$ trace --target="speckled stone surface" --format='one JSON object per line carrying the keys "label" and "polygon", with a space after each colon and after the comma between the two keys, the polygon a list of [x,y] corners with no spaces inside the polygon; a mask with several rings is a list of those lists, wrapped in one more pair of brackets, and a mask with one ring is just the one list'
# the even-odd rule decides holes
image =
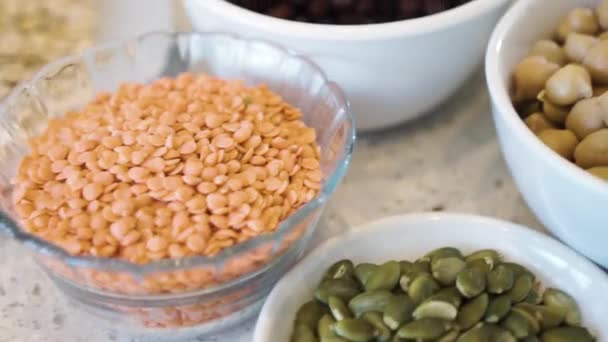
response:
{"label": "speckled stone surface", "polygon": [[[315,235],[315,244],[345,229],[388,215],[425,211],[450,211],[474,213],[502,218],[542,230],[540,225],[524,204],[502,160],[496,140],[482,75],[480,71],[450,100],[433,113],[412,123],[386,131],[360,136],[349,172],[329,206],[326,219]],[[23,248],[5,240],[0,240],[0,342],[74,341],[98,342],[113,341],[154,341],[100,329],[96,321],[77,316]],[[228,334],[194,338],[189,341],[205,341],[250,342],[254,322],[248,322]]]}

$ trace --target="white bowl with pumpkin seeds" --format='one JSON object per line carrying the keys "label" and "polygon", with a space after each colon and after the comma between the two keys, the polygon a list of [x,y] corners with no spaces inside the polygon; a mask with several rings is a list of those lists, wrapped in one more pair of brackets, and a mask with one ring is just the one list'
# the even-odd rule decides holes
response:
{"label": "white bowl with pumpkin seeds", "polygon": [[[608,275],[596,266],[556,240],[540,233],[512,223],[473,215],[440,213],[412,214],[387,218],[355,228],[344,234],[326,241],[318,247],[282,279],[272,291],[262,310],[255,329],[253,342],[291,342],[296,314],[301,307],[315,297],[315,293],[328,268],[338,261],[348,259],[356,265],[363,263],[382,264],[392,260],[397,261],[408,260],[414,262],[434,250],[447,246],[457,248],[465,256],[476,251],[490,249],[499,252],[503,261],[520,264],[532,273],[540,285],[539,294],[550,288],[558,289],[570,295],[577,302],[582,326],[588,329],[598,342],[608,340],[608,327],[605,323],[608,316]],[[490,294],[491,299],[497,296]],[[458,289],[458,281],[454,286]]]}

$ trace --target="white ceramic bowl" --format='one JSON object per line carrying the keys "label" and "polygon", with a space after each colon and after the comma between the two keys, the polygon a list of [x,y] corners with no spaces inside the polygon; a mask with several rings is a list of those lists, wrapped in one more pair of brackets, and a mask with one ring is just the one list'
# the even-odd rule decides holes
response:
{"label": "white ceramic bowl", "polygon": [[577,300],[583,314],[584,324],[596,333],[599,341],[606,341],[608,337],[606,294],[608,290],[608,277],[593,264],[553,239],[531,230],[511,223],[483,217],[455,214],[437,214],[433,213],[398,216],[385,219],[353,229],[344,235],[330,239],[317,248],[299,264],[282,278],[271,293],[263,308],[255,329],[253,342],[288,342],[292,331],[295,314],[299,306],[312,298],[314,290],[324,271],[337,260],[348,258],[356,262],[380,262],[392,259],[415,259],[435,248],[446,246],[458,247],[465,252],[486,248],[498,249],[509,260],[521,263],[535,273],[543,284],[559,288],[569,293]]}
{"label": "white ceramic bowl", "polygon": [[608,269],[608,184],[592,176],[559,156],[543,144],[526,126],[517,114],[510,101],[508,90],[513,68],[523,57],[536,40],[549,36],[557,26],[560,20],[573,8],[582,6],[594,8],[601,0],[518,0],[499,23],[493,35],[488,48],[486,60],[486,76],[491,97],[495,124],[503,154],[520,191],[528,204],[536,215],[550,231],[567,244]]}
{"label": "white ceramic bowl", "polygon": [[332,79],[342,86],[351,102],[358,128],[362,130],[379,129],[415,118],[427,112],[450,96],[478,66],[491,31],[511,0],[475,0],[451,10],[427,17],[383,24],[343,26],[310,24],[284,20],[258,14],[231,4],[224,0],[185,0],[184,4],[195,29],[206,31],[232,31],[242,35],[274,40],[308,56],[320,65]]}

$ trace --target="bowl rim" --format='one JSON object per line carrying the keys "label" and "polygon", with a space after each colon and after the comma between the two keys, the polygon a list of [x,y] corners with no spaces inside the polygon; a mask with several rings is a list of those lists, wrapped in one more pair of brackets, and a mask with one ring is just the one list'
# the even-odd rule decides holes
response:
{"label": "bowl rim", "polygon": [[[187,12],[191,12],[200,5],[213,10],[222,17],[238,18],[239,23],[264,31],[270,30],[283,36],[296,37],[325,41],[332,40],[351,41],[372,40],[412,36],[431,33],[439,30],[443,30],[470,20],[502,6],[506,3],[510,3],[514,0],[474,0],[442,12],[417,18],[384,23],[353,25],[319,24],[298,22],[274,17],[249,10],[224,0],[186,0],[186,7],[192,6]],[[190,13],[191,19],[195,16]]]}
{"label": "bowl rim", "polygon": [[[575,260],[577,268],[587,274],[592,274],[593,279],[603,280],[606,288],[608,288],[608,275],[600,270],[598,266],[557,240],[536,230],[519,224],[496,218],[472,214],[452,212],[415,212],[412,213],[390,216],[367,222],[352,228],[345,232],[326,240],[315,248],[292,269],[283,276],[272,290],[264,304],[255,325],[252,342],[266,342],[273,329],[273,320],[277,315],[270,315],[269,311],[278,306],[280,299],[276,297],[278,292],[293,287],[293,281],[289,281],[291,275],[298,272],[300,268],[304,268],[315,260],[326,259],[327,252],[335,249],[339,244],[343,244],[345,239],[358,237],[376,229],[392,225],[402,225],[406,223],[413,229],[421,229],[416,227],[419,223],[433,222],[442,222],[445,229],[458,229],[454,223],[478,222],[490,231],[495,230],[508,231],[514,235],[518,235],[529,241],[542,240],[545,248],[562,252],[568,260]],[[463,235],[463,241],[467,236]],[[270,317],[269,321],[264,319]],[[467,225],[463,225],[466,230]]]}
{"label": "bowl rim", "polygon": [[519,0],[511,7],[498,23],[491,37],[486,51],[485,64],[485,75],[490,95],[494,103],[494,115],[500,116],[511,131],[536,153],[542,157],[544,162],[549,164],[553,168],[561,170],[569,177],[573,177],[573,182],[579,182],[587,190],[603,193],[608,199],[608,182],[590,174],[580,167],[560,156],[544,144],[538,138],[525,124],[514,108],[506,85],[510,81],[502,79],[501,70],[503,65],[502,54],[507,48],[504,43],[505,37],[514,30],[522,28],[515,27],[515,23],[528,9],[531,4],[540,0]]}
{"label": "bowl rim", "polygon": [[[273,42],[261,39],[249,39],[236,34],[223,32],[180,32],[152,31],[134,37],[112,42],[103,43],[86,49],[80,53],[61,58],[44,66],[29,79],[15,87],[7,97],[0,102],[0,119],[6,115],[9,107],[2,105],[12,103],[22,92],[35,89],[35,84],[41,79],[48,77],[49,72],[86,58],[93,54],[136,44],[145,39],[159,35],[171,37],[174,41],[181,37],[208,36],[235,40],[241,42],[260,44],[278,51],[284,55],[306,64],[319,75],[344,114],[346,126],[344,147],[339,151],[340,155],[332,174],[328,175],[316,197],[309,201],[280,223],[274,232],[256,237],[223,250],[214,256],[194,256],[177,259],[168,258],[150,262],[142,265],[116,258],[106,258],[91,256],[72,256],[62,248],[21,229],[15,221],[1,209],[0,214],[0,238],[4,234],[41,254],[54,258],[69,266],[90,268],[102,271],[125,272],[137,277],[159,272],[169,272],[196,267],[221,265],[232,257],[252,250],[268,243],[272,243],[289,232],[296,222],[300,221],[313,211],[323,206],[335,191],[345,174],[351,160],[356,138],[356,127],[350,104],[340,86],[329,79],[324,71],[311,59]],[[237,277],[232,280],[218,284],[215,288],[220,289],[230,286],[242,278],[251,276],[258,273],[254,271]]]}

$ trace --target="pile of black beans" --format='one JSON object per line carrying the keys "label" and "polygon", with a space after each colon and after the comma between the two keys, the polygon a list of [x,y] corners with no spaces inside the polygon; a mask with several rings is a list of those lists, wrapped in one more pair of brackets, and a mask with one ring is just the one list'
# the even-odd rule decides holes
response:
{"label": "pile of black beans", "polygon": [[326,24],[353,25],[390,22],[395,21],[416,18],[441,12],[459,6],[471,0],[228,0],[232,3],[256,12],[279,18],[303,22]]}

